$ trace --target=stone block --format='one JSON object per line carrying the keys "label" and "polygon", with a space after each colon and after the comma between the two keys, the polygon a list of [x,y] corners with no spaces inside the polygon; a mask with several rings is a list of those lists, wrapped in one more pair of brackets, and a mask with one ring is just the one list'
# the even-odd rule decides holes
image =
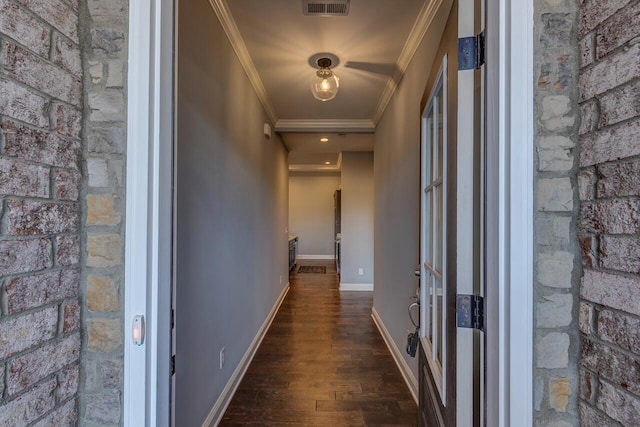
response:
{"label": "stone block", "polygon": [[545,49],[553,49],[565,47],[570,43],[574,20],[570,13],[542,13],[540,18],[541,18],[542,27],[539,32],[540,36],[540,46]]}
{"label": "stone block", "polygon": [[595,193],[595,174],[593,170],[581,170],[578,175],[578,187],[580,200],[583,201],[593,200]]}
{"label": "stone block", "polygon": [[606,382],[601,382],[598,395],[596,401],[597,408],[624,426],[630,426],[637,425],[640,420],[640,397],[627,393],[616,388]]}
{"label": "stone block", "polygon": [[569,360],[568,352],[570,340],[569,335],[565,333],[555,332],[551,332],[541,336],[536,339],[535,347],[536,363],[536,367],[547,369],[556,369],[568,367]]}
{"label": "stone block", "polygon": [[57,200],[77,201],[79,196],[79,191],[81,176],[78,171],[62,169],[55,169],[53,172],[53,185],[54,195]]}
{"label": "stone block", "polygon": [[106,87],[111,88],[120,88],[124,86],[124,62],[120,59],[113,59],[108,61],[108,76],[106,84]]}
{"label": "stone block", "polygon": [[34,275],[18,277],[9,281],[6,287],[6,291],[8,312],[10,314],[41,306],[56,301],[76,297],[78,293],[79,279],[79,270],[57,270]]}
{"label": "stone block", "polygon": [[598,103],[595,98],[592,99],[581,104],[580,105],[581,121],[579,130],[579,134],[582,135],[594,131],[598,128],[599,118],[599,107]]}
{"label": "stone block", "polygon": [[46,377],[61,369],[65,366],[77,361],[80,355],[80,334],[76,333],[59,341],[48,344],[36,350],[13,359],[7,363],[7,390],[10,395],[15,394],[36,383]]}
{"label": "stone block", "polygon": [[48,99],[44,97],[31,92],[26,88],[0,76],[0,91],[3,95],[0,99],[0,114],[1,114],[41,127],[47,127],[49,124],[49,119],[46,113],[48,105]]}
{"label": "stone block", "polygon": [[598,304],[617,309],[636,315],[640,315],[640,278],[631,278],[619,275],[602,272],[589,269],[585,269],[581,287],[581,297],[587,300]]}
{"label": "stone block", "polygon": [[56,387],[56,379],[52,378],[36,386],[22,395],[5,403],[0,404],[0,426],[22,427],[26,426],[33,422],[54,408],[56,403],[54,391]]}
{"label": "stone block", "polygon": [[70,266],[78,264],[80,260],[80,247],[79,238],[76,236],[56,236],[56,264],[62,266]]}
{"label": "stone block", "polygon": [[566,412],[569,399],[570,389],[571,384],[569,378],[551,378],[549,381],[549,406],[553,409],[559,412]]}
{"label": "stone block", "polygon": [[115,127],[102,128],[94,126],[91,126],[88,133],[88,151],[96,153],[122,153],[124,145],[124,130],[120,127],[113,126]]}
{"label": "stone block", "polygon": [[68,333],[79,329],[81,321],[80,316],[80,306],[78,300],[74,300],[68,301],[62,304],[63,313],[63,333]]}
{"label": "stone block", "polygon": [[108,161],[108,170],[111,177],[113,177],[114,185],[118,188],[124,188],[125,184],[123,178],[123,174],[125,166],[124,161],[120,158],[110,158]]}
{"label": "stone block", "polygon": [[56,28],[62,33],[76,43],[79,43],[77,28],[78,30],[78,19],[77,12],[70,7],[65,3],[61,1],[37,0],[19,0],[19,2],[42,18],[42,19]]}
{"label": "stone block", "polygon": [[83,421],[87,423],[94,423],[97,425],[115,425],[119,424],[121,416],[121,410],[120,395],[117,391],[112,393],[90,394],[86,395],[85,400],[85,411]]}
{"label": "stone block", "polygon": [[628,7],[622,9],[599,27],[596,34],[597,46],[596,55],[598,59],[602,58],[619,47],[640,35],[640,3],[631,1]]}
{"label": "stone block", "polygon": [[599,254],[600,266],[604,268],[632,273],[640,274],[640,237],[605,236],[600,237],[598,256]]}
{"label": "stone block", "polygon": [[579,31],[581,36],[591,31],[614,14],[620,9],[630,2],[627,0],[582,0],[581,3],[579,21]]}
{"label": "stone block", "polygon": [[58,388],[57,393],[59,401],[64,401],[76,395],[78,391],[79,384],[80,370],[80,366],[76,364],[66,368],[58,374]]}
{"label": "stone block", "polygon": [[87,262],[87,266],[92,267],[113,267],[121,264],[121,239],[119,234],[87,233],[87,247],[88,253]]}
{"label": "stone block", "polygon": [[87,347],[90,351],[97,352],[110,352],[119,348],[122,344],[122,327],[120,319],[92,318],[86,320],[88,342]]}
{"label": "stone block", "polygon": [[88,158],[87,160],[88,180],[89,187],[100,188],[108,187],[109,183],[107,165],[106,160],[99,158]]}
{"label": "stone block", "polygon": [[65,37],[54,31],[53,44],[52,61],[78,77],[82,77],[82,66],[80,56],[80,50],[78,46],[70,41]]}
{"label": "stone block", "polygon": [[608,345],[587,339],[583,338],[581,348],[581,357],[580,362],[583,367],[592,371],[599,375],[601,380],[604,378],[618,386],[630,392],[638,394],[640,390],[640,361],[612,348]]}
{"label": "stone block", "polygon": [[540,119],[543,125],[547,130],[554,131],[566,130],[572,127],[575,122],[575,116],[569,114],[572,110],[570,98],[564,95],[550,95],[544,97],[542,100],[542,112]]}
{"label": "stone block", "polygon": [[597,174],[599,179],[597,185],[597,196],[601,198],[629,196],[640,196],[640,190],[640,161],[636,161],[613,164],[606,164],[597,166]]}
{"label": "stone block", "polygon": [[536,304],[536,328],[555,328],[567,326],[571,323],[572,318],[573,296],[570,294],[555,294],[541,297],[541,301]]}
{"label": "stone block", "polygon": [[49,307],[44,309],[23,315],[6,319],[0,320],[0,360],[5,359],[22,351],[43,343],[51,339],[56,336],[58,327],[58,312],[57,307]]}
{"label": "stone block", "polygon": [[593,333],[593,327],[594,309],[593,305],[584,302],[580,302],[579,315],[579,327],[581,332],[585,334],[589,335]]}
{"label": "stone block", "polygon": [[78,232],[79,228],[80,218],[79,206],[75,203],[42,202],[31,200],[8,200],[6,204],[7,208],[6,217],[6,232],[11,235],[27,235],[50,234],[69,233]]}
{"label": "stone block", "polygon": [[536,219],[536,232],[537,244],[544,246],[552,246],[558,248],[566,248],[570,246],[571,233],[570,229],[571,225],[571,217],[549,216],[538,216]]}
{"label": "stone block", "polygon": [[40,238],[35,239],[17,240],[4,240],[0,241],[0,275],[6,275],[20,273],[24,273],[41,270],[52,266],[52,247],[50,239]]}
{"label": "stone block", "polygon": [[89,93],[89,107],[91,111],[90,118],[91,121],[96,122],[123,121],[125,109],[124,106],[124,95],[120,92],[100,92],[96,93]]}
{"label": "stone block", "polygon": [[574,254],[563,251],[558,251],[551,253],[539,253],[537,262],[538,280],[541,285],[554,288],[571,288],[571,278],[573,270],[574,258]]}
{"label": "stone block", "polygon": [[35,55],[23,48],[9,41],[2,42],[2,60],[5,72],[11,77],[53,97],[77,106],[81,106],[82,86],[79,78],[66,71]]}
{"label": "stone block", "polygon": [[114,209],[114,203],[115,197],[111,195],[100,195],[90,194],[86,196],[87,206],[87,214],[86,225],[118,225],[121,220],[120,213]]}
{"label": "stone block", "polygon": [[51,109],[52,114],[51,123],[55,130],[58,134],[78,139],[81,137],[82,123],[82,115],[81,111],[67,104],[59,103],[53,103]]}
{"label": "stone block", "polygon": [[69,139],[61,137],[55,133],[47,132],[30,128],[19,124],[11,120],[4,119],[0,125],[4,138],[6,155],[18,157],[23,159],[65,168],[78,169],[78,161],[80,153],[80,141]]}
{"label": "stone block", "polygon": [[93,60],[89,60],[88,63],[88,68],[90,77],[93,84],[99,84],[102,80],[104,76],[104,65],[101,61]]}
{"label": "stone block", "polygon": [[634,117],[640,116],[640,80],[632,83],[615,89],[600,96],[600,116],[598,124],[601,127],[609,126]]}
{"label": "stone block", "polygon": [[87,1],[89,13],[94,20],[101,22],[111,21],[118,17],[126,16],[126,2],[122,0],[115,0],[106,2],[101,0],[89,0]]}
{"label": "stone block", "polygon": [[604,200],[582,204],[578,221],[578,233],[585,233],[624,234],[635,234],[640,232],[640,202],[631,200]]}
{"label": "stone block", "polygon": [[640,119],[629,122],[627,122],[586,135],[581,138],[580,166],[584,167],[606,162],[618,160],[638,155],[640,154]]}
{"label": "stone block", "polygon": [[579,236],[579,243],[581,251],[582,262],[583,266],[591,268],[598,266],[597,257],[597,239],[593,236]]}
{"label": "stone block", "polygon": [[640,319],[626,315],[622,313],[605,309],[599,312],[597,325],[598,331],[598,335],[602,340],[610,342],[622,348],[630,351],[636,354],[640,355]]}
{"label": "stone block", "polygon": [[612,54],[598,63],[582,72],[579,79],[579,101],[584,101],[615,88],[636,78],[640,71],[640,44],[636,44],[627,49]]}
{"label": "stone block", "polygon": [[539,138],[538,143],[538,166],[540,171],[567,171],[572,169],[574,161],[571,150],[575,145],[569,138],[561,136],[548,136]]}
{"label": "stone block", "polygon": [[542,178],[538,180],[538,208],[540,211],[555,212],[569,212],[573,210],[573,201],[574,193],[570,178]]}
{"label": "stone block", "polygon": [[579,41],[580,59],[580,66],[585,67],[591,64],[595,59],[595,33],[593,32],[586,35]]}
{"label": "stone block", "polygon": [[126,38],[123,30],[115,28],[96,28],[91,30],[92,47],[94,51],[99,51],[107,55],[111,55],[119,53],[123,51],[125,44]]}
{"label": "stone block", "polygon": [[87,293],[86,298],[87,302],[87,306],[90,311],[103,312],[117,311],[119,307],[118,287],[111,278],[103,276],[89,275],[87,278]]}
{"label": "stone block", "polygon": [[50,169],[47,167],[27,163],[17,160],[12,159],[0,158],[0,193],[5,195],[38,197],[49,198],[49,191]]}
{"label": "stone block", "polygon": [[590,371],[584,369],[580,369],[580,383],[579,388],[580,398],[590,403],[594,396],[597,385],[597,379],[592,375]]}
{"label": "stone block", "polygon": [[581,427],[620,427],[620,424],[614,421],[602,414],[597,411],[593,408],[582,402],[579,405],[579,410],[581,423]]}
{"label": "stone block", "polygon": [[13,39],[24,45],[35,53],[42,57],[47,58],[49,53],[50,45],[50,29],[33,16],[21,8],[11,0],[0,0],[0,33],[10,34]]}
{"label": "stone block", "polygon": [[35,427],[50,427],[73,426],[77,425],[78,415],[75,400],[71,400],[51,413],[32,426]]}
{"label": "stone block", "polygon": [[98,367],[98,383],[102,389],[118,389],[123,379],[123,364],[122,360],[103,360]]}
{"label": "stone block", "polygon": [[534,386],[534,410],[540,412],[543,399],[545,395],[545,383],[544,378],[540,376],[536,376]]}

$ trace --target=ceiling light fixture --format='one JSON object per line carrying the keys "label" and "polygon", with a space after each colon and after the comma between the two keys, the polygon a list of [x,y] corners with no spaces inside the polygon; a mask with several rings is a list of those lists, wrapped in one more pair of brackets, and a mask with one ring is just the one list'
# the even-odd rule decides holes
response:
{"label": "ceiling light fixture", "polygon": [[331,163],[332,162],[327,162],[329,161],[325,162],[325,165],[330,165]]}
{"label": "ceiling light fixture", "polygon": [[321,143],[325,143],[329,142],[329,139],[325,137],[321,138],[320,137],[320,141]]}
{"label": "ceiling light fixture", "polygon": [[328,101],[333,99],[337,94],[339,86],[339,79],[330,68],[332,64],[332,60],[323,56],[316,61],[319,68],[316,72],[311,83],[311,92],[315,98],[321,101]]}

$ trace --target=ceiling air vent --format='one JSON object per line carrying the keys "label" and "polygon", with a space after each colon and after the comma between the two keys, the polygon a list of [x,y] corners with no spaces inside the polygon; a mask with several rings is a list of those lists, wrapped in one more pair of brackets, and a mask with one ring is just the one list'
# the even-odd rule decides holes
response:
{"label": "ceiling air vent", "polygon": [[310,16],[348,16],[350,0],[303,0],[303,14]]}

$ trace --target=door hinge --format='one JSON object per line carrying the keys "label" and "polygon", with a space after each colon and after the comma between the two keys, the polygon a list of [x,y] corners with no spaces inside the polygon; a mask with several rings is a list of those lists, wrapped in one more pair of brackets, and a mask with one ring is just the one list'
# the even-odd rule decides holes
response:
{"label": "door hinge", "polygon": [[458,294],[456,300],[457,326],[463,328],[470,328],[484,331],[485,321],[485,306],[483,297],[478,295],[464,295]]}
{"label": "door hinge", "polygon": [[173,375],[175,374],[175,355],[172,355],[170,361],[170,374]]}
{"label": "door hinge", "polygon": [[485,62],[485,36],[483,31],[479,34],[474,36],[461,38],[458,41],[458,70],[462,70],[479,69]]}

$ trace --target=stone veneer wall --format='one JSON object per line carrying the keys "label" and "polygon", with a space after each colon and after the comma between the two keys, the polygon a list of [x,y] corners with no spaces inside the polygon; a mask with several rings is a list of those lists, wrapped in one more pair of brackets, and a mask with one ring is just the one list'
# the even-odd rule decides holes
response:
{"label": "stone veneer wall", "polygon": [[534,86],[536,114],[534,126],[536,143],[535,211],[534,336],[534,424],[557,427],[578,426],[578,363],[580,348],[578,324],[578,293],[580,277],[579,248],[576,236],[576,222],[578,199],[576,180],[577,170],[576,148],[579,120],[577,84],[578,78],[578,0],[535,0],[535,79]]}
{"label": "stone veneer wall", "polygon": [[127,36],[128,26],[128,0],[81,0],[81,34],[86,94],[84,108],[85,143],[83,147],[83,163],[86,173],[82,188],[83,213],[82,256],[83,267],[81,285],[83,322],[82,371],[80,387],[80,423],[84,426],[114,426],[122,424],[123,390],[123,370],[124,252],[125,148]]}
{"label": "stone veneer wall", "polygon": [[580,5],[580,63],[579,98],[581,111],[579,173],[580,214],[578,226],[584,272],[580,293],[580,329],[582,333],[580,396],[580,414],[583,427],[636,426],[640,423],[640,89],[640,0],[586,0]]}
{"label": "stone veneer wall", "polygon": [[75,424],[78,417],[77,394],[79,379],[81,345],[80,304],[79,300],[81,211],[79,197],[81,174],[81,128],[83,89],[78,30],[78,0],[0,0],[0,209],[1,213],[0,258],[1,313],[0,318],[0,426],[59,426]]}

